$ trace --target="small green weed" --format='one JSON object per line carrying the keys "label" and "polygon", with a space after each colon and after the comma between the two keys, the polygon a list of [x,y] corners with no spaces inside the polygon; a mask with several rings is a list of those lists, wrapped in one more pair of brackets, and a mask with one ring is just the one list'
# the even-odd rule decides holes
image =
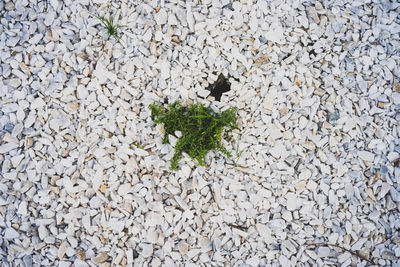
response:
{"label": "small green weed", "polygon": [[243,150],[239,152],[239,146],[240,138],[240,134],[237,139],[236,145],[237,143],[236,150],[236,156],[237,158],[234,164],[235,167],[237,167],[237,163],[238,163],[242,154],[244,150]]}
{"label": "small green weed", "polygon": [[137,148],[145,150],[144,149],[144,148],[137,143],[136,142],[132,142],[132,145],[136,146]]}
{"label": "small green weed", "polygon": [[101,17],[96,15],[92,15],[97,18],[98,18],[106,29],[107,31],[108,39],[106,40],[109,40],[111,36],[119,43],[121,38],[119,31],[122,28],[127,26],[123,25],[120,25],[114,24],[114,17],[112,13],[110,12],[107,19],[105,16]]}
{"label": "small green weed", "polygon": [[206,154],[211,150],[215,149],[230,157],[231,153],[221,144],[223,129],[225,127],[231,130],[238,127],[236,123],[236,108],[231,108],[218,114],[214,113],[211,108],[206,107],[202,104],[193,104],[184,108],[178,100],[172,104],[168,105],[169,109],[166,109],[154,103],[150,106],[153,121],[157,124],[164,124],[165,134],[163,139],[163,143],[169,143],[168,135],[175,135],[175,131],[179,131],[183,134],[178,140],[175,147],[175,151],[171,165],[172,170],[178,169],[178,161],[182,156],[182,152],[186,152],[192,159],[196,159],[202,166]]}

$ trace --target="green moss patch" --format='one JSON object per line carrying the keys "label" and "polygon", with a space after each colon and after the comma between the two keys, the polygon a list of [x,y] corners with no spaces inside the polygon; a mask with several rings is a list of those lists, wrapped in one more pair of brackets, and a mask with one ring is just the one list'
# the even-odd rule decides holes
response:
{"label": "green moss patch", "polygon": [[154,103],[150,107],[154,123],[159,124],[164,124],[165,134],[163,139],[163,143],[169,143],[168,135],[176,136],[177,131],[181,132],[182,136],[178,140],[175,147],[175,151],[171,165],[172,170],[178,169],[178,161],[182,156],[182,152],[186,152],[192,159],[196,159],[201,166],[204,162],[204,158],[209,151],[214,149],[219,151],[231,158],[231,154],[222,144],[222,137],[223,129],[231,130],[237,128],[236,119],[236,108],[231,108],[218,114],[213,112],[211,108],[206,107],[202,104],[192,104],[184,108],[179,101],[177,101],[165,108]]}

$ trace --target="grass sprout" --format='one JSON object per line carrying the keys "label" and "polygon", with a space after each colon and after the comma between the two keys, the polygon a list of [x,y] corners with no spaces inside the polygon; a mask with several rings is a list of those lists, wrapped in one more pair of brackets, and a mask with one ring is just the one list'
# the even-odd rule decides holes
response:
{"label": "grass sprout", "polygon": [[240,135],[239,135],[236,142],[237,145],[236,150],[236,156],[237,158],[234,164],[235,167],[237,167],[237,163],[238,163],[242,154],[244,150],[241,150],[239,153],[239,145],[240,139]]}
{"label": "grass sprout", "polygon": [[126,27],[125,25],[121,25],[115,24],[115,20],[113,14],[110,12],[108,15],[108,17],[103,16],[103,17],[95,15],[92,15],[95,17],[100,20],[103,25],[106,29],[108,37],[107,38],[108,41],[112,36],[119,44],[120,42],[121,37],[120,33],[120,29]]}
{"label": "grass sprout", "polygon": [[172,135],[177,137],[176,132],[182,132],[175,146],[175,150],[171,165],[171,170],[178,170],[178,162],[181,157],[183,152],[187,153],[191,159],[196,159],[200,165],[203,165],[206,154],[211,150],[217,150],[231,158],[231,153],[223,146],[222,141],[223,129],[231,130],[237,128],[236,119],[236,108],[231,108],[220,113],[214,113],[211,108],[206,107],[202,104],[192,104],[184,108],[178,100],[165,108],[154,103],[150,105],[150,108],[153,121],[157,124],[164,124],[165,134],[163,139],[163,143],[169,143],[168,135]]}
{"label": "grass sprout", "polygon": [[136,146],[137,148],[145,150],[144,149],[144,148],[137,143],[136,142],[132,142],[132,145]]}

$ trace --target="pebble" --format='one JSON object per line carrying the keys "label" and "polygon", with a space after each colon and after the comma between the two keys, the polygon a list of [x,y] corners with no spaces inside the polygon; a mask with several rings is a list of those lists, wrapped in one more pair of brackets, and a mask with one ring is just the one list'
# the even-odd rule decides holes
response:
{"label": "pebble", "polygon": [[268,95],[265,96],[264,104],[264,108],[267,110],[272,110],[274,106],[274,98],[273,96],[268,94]]}
{"label": "pebble", "polygon": [[181,170],[179,172],[180,176],[184,178],[189,178],[192,170],[191,169],[189,166],[182,166]]}
{"label": "pebble", "polygon": [[145,258],[150,257],[153,253],[153,246],[150,244],[142,244],[142,249],[141,256]]}
{"label": "pebble", "polygon": [[9,83],[10,86],[14,88],[18,88],[22,83],[22,81],[20,79],[16,78],[12,79],[11,79]]}
{"label": "pebble", "polygon": [[154,226],[161,225],[163,222],[162,216],[154,212],[152,212],[147,216],[146,217],[146,221],[147,225],[152,226]]}
{"label": "pebble", "polygon": [[182,242],[178,245],[178,249],[181,254],[182,255],[186,255],[188,252],[189,246],[186,242]]}
{"label": "pebble", "polygon": [[93,258],[93,261],[98,264],[103,263],[109,258],[107,257],[109,257],[107,252],[101,252],[100,254]]}
{"label": "pebble", "polygon": [[357,154],[362,160],[372,162],[374,159],[375,155],[372,153],[368,151],[359,151]]}
{"label": "pebble", "polygon": [[0,145],[0,154],[4,154],[7,153],[12,150],[18,147],[18,144],[14,143],[5,143],[7,144]]}
{"label": "pebble", "polygon": [[143,34],[143,38],[142,36],[144,42],[148,42],[150,41],[152,37],[152,33],[151,29],[148,29],[144,35]]}
{"label": "pebble", "polygon": [[163,8],[161,8],[160,11],[155,14],[154,18],[156,22],[158,25],[162,25],[167,23],[168,15],[165,9]]}
{"label": "pebble", "polygon": [[330,254],[330,248],[328,247],[319,247],[318,250],[318,256],[321,257],[328,257]]}
{"label": "pebble", "polygon": [[95,196],[91,198],[89,202],[90,207],[95,209],[101,207],[103,202],[99,197],[98,197]]}
{"label": "pebble", "polygon": [[4,232],[3,238],[4,237],[6,239],[11,240],[19,237],[19,233],[15,230],[12,228],[6,228]]}
{"label": "pebble", "polygon": [[[311,174],[312,174],[310,170],[308,169],[304,169],[300,172],[299,177],[299,179],[302,180],[307,180],[311,178]],[[309,181],[312,182],[314,181]]]}
{"label": "pebble", "polygon": [[169,78],[170,76],[170,64],[166,61],[164,61],[161,65],[161,73],[160,73],[162,78],[165,79]]}
{"label": "pebble", "polygon": [[56,11],[55,13],[52,9],[47,12],[46,13],[45,19],[44,22],[45,25],[48,26],[52,25],[54,20],[56,16]]}
{"label": "pebble", "polygon": [[19,214],[23,216],[27,215],[27,209],[28,203],[26,201],[22,201],[19,206],[17,212]]}
{"label": "pebble", "polygon": [[269,151],[273,157],[277,158],[278,160],[281,156],[281,155],[285,148],[282,144],[279,144],[275,146],[270,149]]}
{"label": "pebble", "polygon": [[400,105],[400,93],[396,92],[392,94],[393,102],[395,105]]}
{"label": "pebble", "polygon": [[293,211],[297,209],[297,205],[298,201],[296,195],[293,193],[287,193],[286,196],[287,201],[286,203],[286,207],[288,211]]}
{"label": "pebble", "polygon": [[150,243],[157,243],[158,237],[158,235],[155,229],[156,228],[150,228],[147,234],[147,241]]}
{"label": "pebble", "polygon": [[38,44],[41,39],[42,41],[43,35],[44,34],[39,33],[37,34],[36,34],[31,38],[29,39],[29,43],[33,45]]}
{"label": "pebble", "polygon": [[131,185],[129,184],[123,184],[119,186],[118,190],[118,194],[121,196],[123,196],[127,194],[131,189]]}
{"label": "pebble", "polygon": [[392,188],[394,187],[390,188],[390,193],[391,197],[394,202],[400,202],[400,192],[394,188]]}
{"label": "pebble", "polygon": [[57,255],[59,259],[63,259],[64,256],[66,252],[68,247],[66,242],[62,242],[58,250]]}
{"label": "pebble", "polygon": [[270,136],[275,139],[281,138],[283,135],[280,129],[274,124],[273,124],[269,126],[270,132]]}

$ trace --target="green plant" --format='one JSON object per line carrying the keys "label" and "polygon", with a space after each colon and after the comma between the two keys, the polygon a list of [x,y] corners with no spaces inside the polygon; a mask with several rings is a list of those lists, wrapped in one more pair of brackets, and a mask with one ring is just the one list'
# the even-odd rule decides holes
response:
{"label": "green plant", "polygon": [[145,150],[144,149],[144,148],[137,143],[136,142],[132,142],[132,145],[136,146],[137,148]]}
{"label": "green plant", "polygon": [[240,136],[238,136],[236,144],[237,144],[236,149],[236,158],[237,158],[234,164],[235,167],[237,167],[237,163],[238,163],[243,152],[243,151],[242,149],[239,153],[239,146]]}
{"label": "green plant", "polygon": [[163,139],[163,143],[169,143],[168,135],[173,135],[177,137],[176,132],[182,132],[175,146],[175,152],[171,164],[171,169],[175,171],[178,167],[178,161],[182,156],[182,152],[186,152],[192,159],[196,159],[202,166],[206,154],[211,150],[215,149],[230,157],[231,153],[222,145],[222,135],[224,127],[231,130],[238,127],[236,123],[236,108],[231,108],[218,114],[214,113],[211,108],[206,107],[202,104],[192,104],[184,108],[178,100],[172,104],[169,104],[167,109],[154,103],[150,105],[153,121],[157,124],[164,124],[165,134]]}
{"label": "green plant", "polygon": [[97,18],[98,18],[106,29],[107,31],[108,39],[106,40],[109,40],[111,36],[119,43],[121,38],[119,31],[122,28],[127,26],[123,25],[119,25],[115,24],[115,20],[113,15],[110,11],[107,19],[105,16],[101,17],[96,15],[92,15]]}

